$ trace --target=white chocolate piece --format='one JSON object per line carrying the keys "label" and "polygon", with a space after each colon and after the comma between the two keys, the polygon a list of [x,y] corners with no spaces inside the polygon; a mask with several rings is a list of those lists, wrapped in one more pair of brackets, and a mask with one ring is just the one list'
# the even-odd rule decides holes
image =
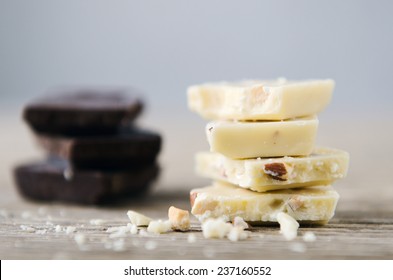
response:
{"label": "white chocolate piece", "polygon": [[285,121],[259,122],[245,122],[217,121],[208,123],[206,127],[207,138],[210,146],[210,151],[220,153],[230,158],[239,159],[266,157],[297,156],[307,156],[313,151],[318,125],[318,119],[314,117],[296,119]]}
{"label": "white chocolate piece", "polygon": [[220,219],[208,219],[203,222],[201,226],[202,228],[203,236],[206,238],[217,238],[221,239],[225,237],[230,231],[232,229],[232,225]]}
{"label": "white chocolate piece", "polygon": [[315,234],[313,232],[309,231],[308,231],[304,233],[303,237],[303,241],[308,242],[313,242],[317,240],[315,239],[317,239]]}
{"label": "white chocolate piece", "polygon": [[237,216],[241,217],[249,223],[277,222],[277,214],[281,212],[288,213],[299,222],[323,224],[328,222],[333,216],[339,196],[337,192],[329,186],[289,189],[260,193],[248,190],[224,183],[220,182],[216,182],[211,186],[192,190],[190,194],[190,199],[192,208],[191,213],[201,221],[211,218],[219,218],[228,221],[232,220]]}
{"label": "white chocolate piece", "polygon": [[235,242],[240,240],[244,240],[248,238],[249,234],[248,232],[244,231],[244,228],[235,226],[233,226],[227,236],[227,238],[231,241]]}
{"label": "white chocolate piece", "polygon": [[70,234],[76,231],[76,227],[72,226],[68,226],[65,231],[66,231],[66,234]]}
{"label": "white chocolate piece", "polygon": [[280,225],[280,232],[285,238],[285,239],[289,241],[295,239],[297,236],[297,231],[299,227],[299,223],[291,216],[285,213],[281,212],[277,214],[277,220]]}
{"label": "white chocolate piece", "polygon": [[168,211],[168,216],[174,230],[187,231],[190,227],[190,223],[189,212],[185,210],[180,209],[173,206],[171,206]]}
{"label": "white chocolate piece", "polygon": [[172,227],[172,225],[170,221],[168,220],[164,221],[160,220],[154,220],[150,222],[147,228],[147,232],[159,234],[164,233],[171,231]]}
{"label": "white chocolate piece", "polygon": [[[134,235],[138,233],[138,227],[134,224],[130,224],[129,228],[129,232]],[[127,225],[128,227],[128,224]]]}
{"label": "white chocolate piece", "polygon": [[333,80],[288,81],[285,79],[280,79],[269,81],[261,81],[251,80],[232,83],[226,82],[206,84],[192,86],[188,88],[188,105],[191,110],[196,112],[206,119],[237,120],[280,120],[318,114],[329,104],[335,84]]}
{"label": "white chocolate piece", "polygon": [[127,215],[129,218],[131,222],[131,224],[138,226],[148,226],[152,219],[141,214],[137,212],[129,210],[127,213]]}
{"label": "white chocolate piece", "polygon": [[206,152],[201,152],[196,155],[196,171],[198,175],[230,183],[259,192],[288,188],[301,187],[305,187],[317,185],[327,185],[338,179],[344,178],[347,173],[349,161],[349,155],[347,152],[330,148],[316,148],[310,156],[306,157],[281,157],[277,158],[236,160],[228,158],[218,153]]}
{"label": "white chocolate piece", "polygon": [[188,233],[187,242],[190,243],[195,243],[197,240],[197,238],[195,234],[191,233],[189,235]]}
{"label": "white chocolate piece", "polygon": [[233,221],[233,226],[236,227],[244,229],[247,229],[249,226],[244,220],[242,217],[235,217]]}

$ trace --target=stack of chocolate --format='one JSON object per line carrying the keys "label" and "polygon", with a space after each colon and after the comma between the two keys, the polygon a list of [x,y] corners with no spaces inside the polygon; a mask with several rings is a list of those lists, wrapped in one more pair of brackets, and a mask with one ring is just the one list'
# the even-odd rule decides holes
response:
{"label": "stack of chocolate", "polygon": [[339,196],[331,186],[332,181],[346,176],[349,158],[346,152],[329,148],[318,148],[314,146],[318,125],[316,114],[322,111],[330,101],[334,86],[333,80],[292,81],[280,79],[273,81],[246,81],[238,83],[221,83],[192,86],[188,90],[188,102],[190,109],[213,121],[207,124],[206,132],[211,151],[198,153],[196,157],[196,170],[199,175],[217,180],[211,186],[190,191],[192,213],[202,221],[210,217],[231,220],[238,216],[249,222],[257,223],[270,222],[277,222],[277,214],[281,212],[287,213],[300,222],[307,222],[323,224],[329,221],[333,216]]}
{"label": "stack of chocolate", "polygon": [[96,204],[105,203],[116,199],[138,195],[146,191],[151,183],[159,175],[159,168],[156,161],[161,145],[161,138],[159,134],[139,129],[133,123],[143,108],[143,103],[134,93],[123,90],[75,89],[61,91],[35,101],[27,105],[24,110],[23,117],[34,133],[40,146],[48,153],[47,161],[22,165],[15,168],[14,173],[16,184],[21,194],[30,199],[45,201],[59,201],[86,204]]}

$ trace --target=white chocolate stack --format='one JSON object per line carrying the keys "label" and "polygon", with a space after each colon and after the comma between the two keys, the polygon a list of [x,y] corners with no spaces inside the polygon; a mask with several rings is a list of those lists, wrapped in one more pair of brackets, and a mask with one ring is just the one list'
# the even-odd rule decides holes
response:
{"label": "white chocolate stack", "polygon": [[346,152],[329,148],[315,148],[315,141],[318,125],[317,114],[325,108],[330,101],[334,86],[334,80],[290,81],[279,79],[274,81],[245,81],[238,83],[221,83],[192,86],[188,89],[188,104],[190,109],[211,120],[206,127],[207,138],[210,146],[210,152],[201,152],[196,155],[196,170],[199,175],[216,180],[212,186],[192,190],[190,195],[193,214],[201,221],[210,218],[222,218],[230,222],[237,216],[242,217],[245,221],[254,223],[277,222],[277,214],[281,212],[287,213],[300,222],[327,223],[333,216],[339,196],[330,185],[337,179],[345,177],[348,169],[349,156]]}

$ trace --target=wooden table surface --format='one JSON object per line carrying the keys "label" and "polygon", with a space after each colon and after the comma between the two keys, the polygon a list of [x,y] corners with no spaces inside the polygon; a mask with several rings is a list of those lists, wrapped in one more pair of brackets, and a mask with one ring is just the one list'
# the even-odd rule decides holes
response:
{"label": "wooden table surface", "polygon": [[[347,150],[351,153],[350,171],[347,178],[334,184],[341,197],[334,217],[328,225],[320,227],[300,227],[298,239],[291,241],[285,241],[277,227],[255,227],[251,229],[250,239],[234,242],[227,240],[209,240],[203,238],[199,223],[194,219],[192,223],[192,232],[197,238],[196,242],[190,244],[187,240],[190,233],[175,232],[159,235],[128,235],[123,238],[109,238],[108,227],[126,225],[128,221],[126,213],[129,208],[155,218],[166,218],[168,208],[172,205],[182,208],[189,209],[188,193],[191,188],[200,187],[209,181],[194,176],[192,155],[195,151],[206,147],[203,131],[203,123],[192,123],[190,133],[180,134],[188,128],[183,122],[172,125],[161,123],[156,124],[165,134],[165,145],[160,161],[163,168],[163,175],[150,194],[140,199],[125,201],[113,206],[99,207],[86,207],[58,204],[35,203],[24,200],[16,192],[10,175],[13,165],[39,155],[27,130],[14,116],[2,116],[0,123],[7,133],[1,137],[0,190],[0,258],[5,259],[393,259],[393,187],[391,173],[393,172],[392,153],[393,133],[386,129],[386,125],[392,126],[389,118],[377,126],[372,120],[364,121],[354,120],[343,123],[339,126],[332,122],[320,127],[318,142]],[[318,239],[314,242],[304,242],[301,236],[307,231],[313,231]],[[56,224],[63,227],[75,226],[76,231],[70,234],[55,231]],[[75,241],[76,234],[83,234],[86,238],[85,245],[79,246]],[[93,219],[103,219],[102,225],[93,225],[89,222]],[[22,229],[23,225],[34,228],[33,233]],[[371,129],[373,133],[364,133],[366,127]],[[184,139],[190,139],[185,148]]]}

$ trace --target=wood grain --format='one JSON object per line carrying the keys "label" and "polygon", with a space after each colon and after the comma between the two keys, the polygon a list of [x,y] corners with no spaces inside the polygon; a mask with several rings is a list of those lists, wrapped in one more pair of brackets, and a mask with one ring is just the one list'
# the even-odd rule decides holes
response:
{"label": "wood grain", "polygon": [[[392,211],[369,211],[363,212],[338,209],[336,217],[327,225],[322,227],[300,228],[298,238],[290,242],[284,240],[277,227],[252,227],[250,238],[244,241],[234,242],[227,240],[210,240],[204,239],[198,222],[193,219],[192,232],[197,238],[196,243],[188,243],[187,238],[190,233],[175,232],[166,234],[145,236],[128,234],[123,238],[110,239],[106,231],[107,227],[127,225],[126,209],[131,208],[156,218],[165,218],[169,205],[189,208],[185,193],[158,192],[140,201],[129,201],[114,208],[96,208],[61,205],[44,205],[21,201],[16,196],[16,202],[8,205],[6,212],[2,212],[0,232],[0,259],[207,259],[355,259],[391,259],[393,255],[393,218]],[[307,230],[316,233],[317,241],[309,243],[304,242],[301,237]],[[55,232],[56,225],[77,227],[75,233]],[[74,238],[77,233],[82,233],[86,238],[86,243],[79,247]],[[39,234],[21,229],[21,225],[29,226],[37,230],[47,230],[46,234]],[[114,243],[120,239],[124,239],[124,250],[116,251]],[[104,223],[100,225],[90,225],[90,219],[104,219]],[[146,248],[157,246],[152,251]]]}

